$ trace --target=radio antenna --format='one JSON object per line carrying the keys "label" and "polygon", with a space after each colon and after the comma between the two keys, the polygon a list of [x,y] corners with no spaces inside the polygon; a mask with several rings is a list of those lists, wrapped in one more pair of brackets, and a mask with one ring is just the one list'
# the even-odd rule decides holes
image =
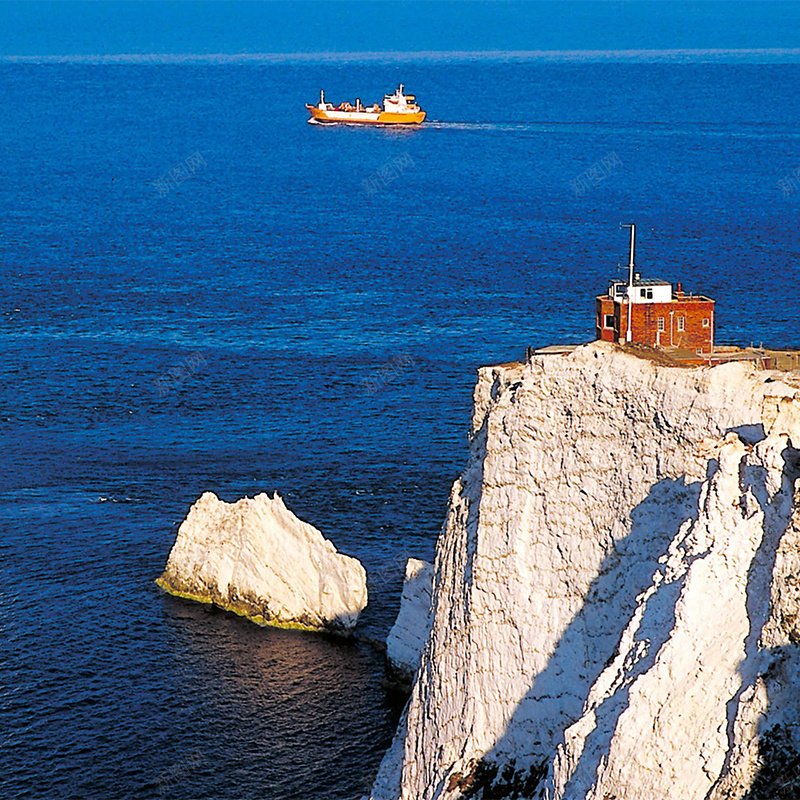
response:
{"label": "radio antenna", "polygon": [[629,272],[628,289],[628,308],[626,338],[626,342],[630,343],[632,340],[632,311],[634,280],[635,258],[635,224],[631,223],[621,223],[620,228],[630,228]]}

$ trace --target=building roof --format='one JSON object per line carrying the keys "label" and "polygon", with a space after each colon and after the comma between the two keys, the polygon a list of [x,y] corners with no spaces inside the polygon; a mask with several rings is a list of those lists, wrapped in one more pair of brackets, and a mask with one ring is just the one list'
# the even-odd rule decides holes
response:
{"label": "building roof", "polygon": [[[696,303],[701,302],[715,304],[716,301],[706,296],[684,292],[682,293],[674,293],[670,302],[676,304]],[[607,293],[595,296],[597,300],[609,300],[618,303],[627,303],[627,296],[623,295],[615,296],[611,296]],[[620,284],[626,287],[627,284]],[[660,304],[666,304],[666,301]]]}
{"label": "building roof", "polygon": [[672,286],[671,282],[667,281],[660,280],[654,279],[649,279],[635,278],[633,284],[635,286]]}
{"label": "building roof", "polygon": [[[633,286],[672,286],[672,282],[655,279],[636,277],[633,282]],[[611,285],[620,285],[627,286],[628,284],[627,280],[614,280]]]}

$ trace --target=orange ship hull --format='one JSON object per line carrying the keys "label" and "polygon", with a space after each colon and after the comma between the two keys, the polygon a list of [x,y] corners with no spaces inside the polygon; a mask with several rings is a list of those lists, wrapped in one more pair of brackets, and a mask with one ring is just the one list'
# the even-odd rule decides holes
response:
{"label": "orange ship hull", "polygon": [[411,113],[402,113],[382,111],[378,112],[354,111],[323,110],[309,104],[305,105],[311,116],[310,121],[331,124],[339,123],[356,124],[400,124],[405,125],[422,123],[426,116],[426,112],[422,111]]}

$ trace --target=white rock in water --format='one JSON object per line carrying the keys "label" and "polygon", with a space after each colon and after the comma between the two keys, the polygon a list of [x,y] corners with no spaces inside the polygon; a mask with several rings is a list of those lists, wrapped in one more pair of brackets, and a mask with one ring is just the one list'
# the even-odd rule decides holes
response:
{"label": "white rock in water", "polygon": [[400,608],[396,620],[387,637],[387,656],[390,667],[400,680],[408,685],[412,684],[419,666],[421,653],[430,629],[431,613],[431,594],[433,578],[433,565],[421,560],[410,558],[406,564],[405,577]]}
{"label": "white rock in water", "polygon": [[762,371],[738,362],[705,369],[662,366],[599,341],[565,356],[540,356],[525,364],[481,369],[476,389],[470,463],[453,489],[446,524],[438,542],[431,629],[407,708],[372,790],[373,800],[449,800],[468,792],[470,797],[545,797],[552,800],[732,800],[800,796],[800,684],[800,381],[797,375]]}
{"label": "white rock in water", "polygon": [[261,624],[349,634],[367,603],[366,572],[358,560],[338,553],[333,545],[315,528],[297,518],[276,493],[272,500],[265,493],[229,504],[207,491],[193,506],[180,528],[163,574],[156,582],[170,594],[217,605]]}

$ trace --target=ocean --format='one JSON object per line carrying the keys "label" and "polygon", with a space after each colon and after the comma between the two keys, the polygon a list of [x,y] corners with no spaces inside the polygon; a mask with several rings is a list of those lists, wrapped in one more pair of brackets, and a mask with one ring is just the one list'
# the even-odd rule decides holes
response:
{"label": "ocean", "polygon": [[[731,56],[428,55],[420,58],[314,57],[0,62],[0,189],[2,468],[0,490],[0,796],[7,799],[352,800],[367,792],[404,701],[384,685],[382,656],[364,639],[385,637],[397,610],[405,558],[432,559],[452,483],[466,464],[472,386],[479,366],[521,359],[529,346],[589,341],[594,337],[594,299],[627,265],[627,222],[637,224],[637,266],[643,276],[671,280],[717,300],[717,342],[800,347],[798,264],[800,241],[800,64]],[[371,599],[356,642],[258,627],[237,617],[166,596],[154,585],[189,506],[207,489],[227,500],[277,490],[293,511],[367,566]],[[375,101],[401,83],[418,97],[430,120],[414,130],[309,126],[304,104],[318,99]]]}

